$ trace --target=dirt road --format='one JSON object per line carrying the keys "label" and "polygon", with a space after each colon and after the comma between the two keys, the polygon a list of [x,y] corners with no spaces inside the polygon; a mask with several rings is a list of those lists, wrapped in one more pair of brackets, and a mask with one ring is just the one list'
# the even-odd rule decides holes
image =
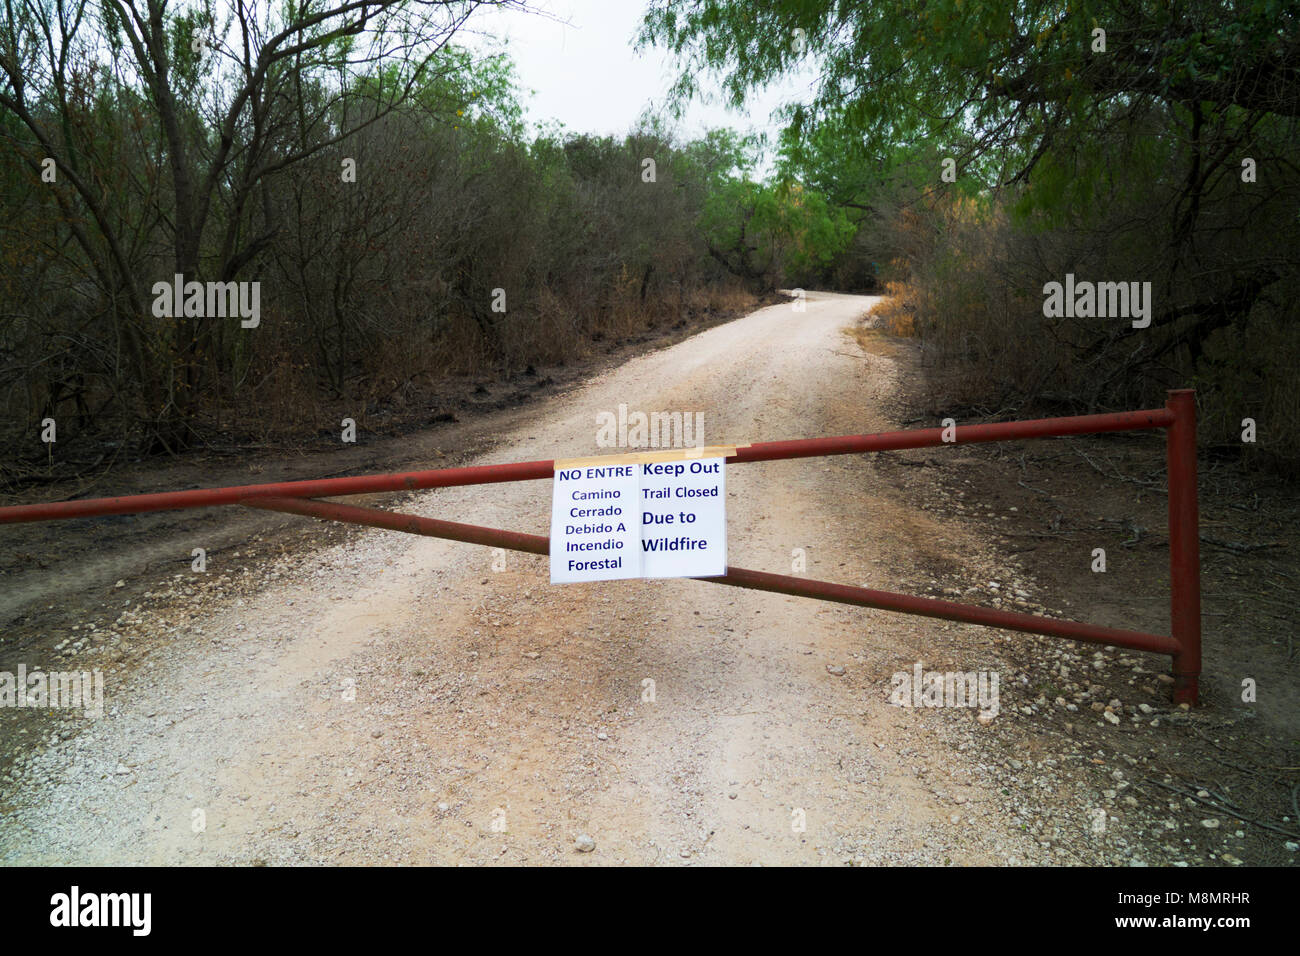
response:
{"label": "dirt road", "polygon": [[[70,723],[7,789],[0,853],[2,862],[155,863],[650,863],[765,864],[1074,862],[1088,800],[1033,833],[1006,799],[981,739],[1000,729],[982,727],[971,710],[923,710],[889,705],[890,675],[915,665],[973,672],[1000,667],[996,632],[682,580],[549,586],[544,559],[509,553],[503,571],[486,548],[360,529],[338,546],[207,570],[230,578],[224,599],[187,604],[182,575],[145,610],[148,652],[107,680],[105,718]],[[777,305],[636,360],[529,411],[481,463],[594,454],[599,411],[702,411],[708,444],[884,430],[907,363],[862,351],[843,331],[874,302],[864,297],[813,294],[804,313]],[[999,581],[1004,594],[1019,586],[957,522],[937,523],[911,503],[875,491],[871,459],[848,456],[734,466],[727,476],[730,562],[789,574],[801,548],[811,577],[891,588],[937,561],[964,563],[972,582]],[[548,481],[425,492],[404,511],[547,534]]]}

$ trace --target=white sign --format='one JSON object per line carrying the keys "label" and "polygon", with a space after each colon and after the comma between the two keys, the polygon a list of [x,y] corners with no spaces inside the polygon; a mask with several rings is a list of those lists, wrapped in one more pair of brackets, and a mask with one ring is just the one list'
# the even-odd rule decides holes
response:
{"label": "white sign", "polygon": [[726,574],[725,468],[723,458],[696,458],[661,462],[604,464],[581,463],[554,471],[550,563],[552,583],[638,578],[703,577]]}
{"label": "white sign", "polygon": [[721,458],[661,462],[641,465],[640,480],[642,569],[641,576],[653,578],[672,577],[703,577],[726,574],[725,469]]}
{"label": "white sign", "polygon": [[550,559],[552,583],[633,578],[640,576],[640,533],[638,464],[584,466],[554,471]]}

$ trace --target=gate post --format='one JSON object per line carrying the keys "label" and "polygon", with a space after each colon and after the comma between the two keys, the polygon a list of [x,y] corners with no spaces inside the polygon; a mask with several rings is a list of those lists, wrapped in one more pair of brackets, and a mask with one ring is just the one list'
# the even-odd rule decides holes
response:
{"label": "gate post", "polygon": [[1195,394],[1193,389],[1169,389],[1166,407],[1174,413],[1174,420],[1167,430],[1167,459],[1171,602],[1171,635],[1180,647],[1172,659],[1174,703],[1198,704],[1199,677],[1201,670],[1201,618],[1195,406]]}

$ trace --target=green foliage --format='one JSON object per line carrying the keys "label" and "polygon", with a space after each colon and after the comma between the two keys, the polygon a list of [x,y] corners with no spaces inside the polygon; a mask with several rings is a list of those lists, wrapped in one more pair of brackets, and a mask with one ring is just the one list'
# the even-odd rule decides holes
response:
{"label": "green foliage", "polygon": [[[61,449],[82,449],[92,441],[133,442],[142,451],[176,449],[240,423],[245,437],[268,418],[299,431],[324,399],[379,406],[445,374],[513,369],[575,357],[596,342],[638,334],[736,291],[734,278],[708,251],[699,223],[727,207],[714,199],[754,167],[755,145],[725,130],[680,144],[668,124],[651,116],[625,137],[574,136],[553,125],[532,137],[523,122],[522,95],[510,58],[447,44],[407,57],[365,58],[369,36],[311,24],[299,32],[308,46],[294,55],[265,56],[266,75],[250,93],[234,46],[194,49],[195,34],[228,36],[203,6],[170,7],[160,33],[170,71],[164,88],[141,69],[105,61],[106,50],[137,57],[116,5],[94,8],[60,62],[38,41],[69,0],[18,3],[21,17],[0,26],[0,135],[14,148],[0,151],[0,438],[14,442],[45,415],[59,414]],[[152,285],[179,272],[190,278],[260,282],[263,322],[255,332],[209,316],[160,318],[150,309]],[[764,232],[804,257],[798,242],[834,242],[826,210],[802,216],[788,203],[763,208]],[[258,10],[257,42],[263,42],[305,8],[290,3]],[[58,182],[40,182],[41,159],[58,156]],[[491,309],[497,288],[507,291],[507,312]],[[652,182],[641,176],[647,157],[658,165]]]}
{"label": "green foliage", "polygon": [[[641,43],[667,46],[682,66],[675,89],[679,107],[713,74],[734,102],[799,67],[814,67],[818,84],[805,101],[787,108],[778,171],[849,212],[857,231],[845,257],[888,262],[908,326],[920,330],[949,358],[976,364],[988,387],[1092,407],[1156,400],[1169,382],[1201,381],[1209,421],[1231,422],[1252,397],[1231,383],[1249,381],[1276,429],[1292,420],[1279,366],[1224,343],[1242,336],[1273,354],[1292,354],[1293,289],[1300,275],[1300,247],[1286,240],[1300,220],[1300,171],[1294,160],[1300,140],[1300,6],[1277,0],[896,0],[855,5],[829,0],[777,0],[759,5],[730,0],[654,0],[643,21]],[[1156,299],[1149,329],[1094,322],[1045,329],[1039,289],[1065,275],[1151,281]],[[940,175],[947,159],[956,165],[956,182]],[[1015,245],[1016,255],[1004,255],[996,244]],[[1247,160],[1256,179],[1242,178]]]}
{"label": "green foliage", "polygon": [[521,95],[513,62],[507,54],[500,52],[484,56],[456,46],[448,46],[438,53],[413,97],[413,102],[441,123],[448,123],[454,127],[472,127],[484,134],[490,133],[515,141],[522,141],[525,136]]}
{"label": "green foliage", "polygon": [[832,205],[821,193],[788,181],[757,183],[747,178],[732,178],[712,182],[698,225],[711,254],[733,272],[769,290],[782,280],[799,281],[831,263],[853,238],[855,229],[844,209]]}
{"label": "green foliage", "polygon": [[[906,162],[916,148],[966,158],[958,164],[986,185],[1023,180],[1051,152],[1076,162],[1072,177],[1097,180],[1107,175],[1104,163],[1087,161],[1096,132],[1156,107],[1193,103],[1294,117],[1300,114],[1300,76],[1290,67],[1300,55],[1300,14],[1295,7],[1268,0],[1226,5],[1208,0],[1187,2],[1110,0],[905,0],[850,5],[828,0],[776,0],[759,6],[734,0],[656,0],[644,18],[642,44],[661,44],[679,56],[683,66],[675,90],[680,102],[697,91],[703,75],[718,74],[733,103],[810,58],[817,63],[820,81],[811,101],[793,106],[783,147],[791,160],[807,159],[826,176],[828,146],[849,147],[837,182],[851,194]],[[1048,183],[1042,204],[1066,204],[1079,196]],[[1093,52],[1093,29],[1107,30],[1106,52]]]}

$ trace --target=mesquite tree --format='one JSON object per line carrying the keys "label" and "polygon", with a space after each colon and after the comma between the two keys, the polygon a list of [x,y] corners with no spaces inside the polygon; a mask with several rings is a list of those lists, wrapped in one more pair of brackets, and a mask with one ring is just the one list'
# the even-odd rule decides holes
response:
{"label": "mesquite tree", "polygon": [[520,5],[510,0],[288,0],[282,3],[136,0],[3,0],[4,21],[0,26],[0,121],[4,135],[33,175],[44,173],[61,212],[58,226],[79,249],[93,278],[93,289],[77,284],[79,298],[96,300],[100,319],[111,322],[123,345],[134,409],[147,426],[151,443],[170,449],[187,445],[194,407],[216,383],[234,348],[233,333],[205,315],[154,316],[150,290],[158,281],[231,281],[245,277],[281,227],[277,200],[299,163],[343,142],[403,105],[434,71],[456,62],[438,55],[479,6]]}

